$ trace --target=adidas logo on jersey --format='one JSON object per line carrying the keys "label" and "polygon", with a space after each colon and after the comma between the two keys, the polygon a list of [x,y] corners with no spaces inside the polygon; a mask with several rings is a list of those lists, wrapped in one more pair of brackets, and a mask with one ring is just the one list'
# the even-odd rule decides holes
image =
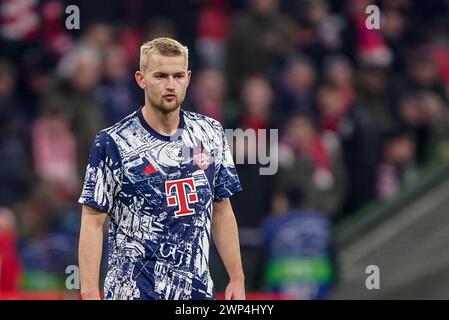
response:
{"label": "adidas logo on jersey", "polygon": [[145,169],[144,168],[143,174],[147,175],[148,174],[153,174],[158,172],[156,170],[151,163],[150,164],[149,163]]}

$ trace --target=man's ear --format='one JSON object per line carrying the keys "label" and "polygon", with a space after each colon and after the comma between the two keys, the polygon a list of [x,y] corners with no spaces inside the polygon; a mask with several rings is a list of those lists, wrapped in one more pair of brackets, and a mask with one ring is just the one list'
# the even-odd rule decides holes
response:
{"label": "man's ear", "polygon": [[191,77],[191,70],[188,70],[187,73],[187,86],[189,86]]}
{"label": "man's ear", "polygon": [[140,71],[136,71],[135,74],[135,79],[138,85],[141,89],[145,89],[145,83],[144,74]]}

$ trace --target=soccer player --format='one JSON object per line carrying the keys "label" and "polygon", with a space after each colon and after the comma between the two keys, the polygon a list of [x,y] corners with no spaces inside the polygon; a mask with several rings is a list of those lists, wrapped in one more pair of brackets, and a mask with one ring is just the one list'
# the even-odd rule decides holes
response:
{"label": "soccer player", "polygon": [[229,199],[235,193],[242,190],[223,129],[219,122],[203,115],[186,111],[181,108],[192,73],[188,68],[188,49],[175,40],[167,38],[158,38],[142,45],[140,55],[140,70],[135,73],[135,79],[145,94],[145,105],[114,125],[99,132],[91,149],[83,188],[79,201],[83,205],[79,245],[79,259],[81,282],[81,294],[83,299],[100,299],[99,272],[102,249],[104,219],[109,218],[108,247],[109,255],[104,290],[104,299],[215,299],[215,292],[209,269],[209,249],[212,236],[228,273],[230,281],[225,291],[225,299],[245,300],[244,277],[241,260],[236,220]]}

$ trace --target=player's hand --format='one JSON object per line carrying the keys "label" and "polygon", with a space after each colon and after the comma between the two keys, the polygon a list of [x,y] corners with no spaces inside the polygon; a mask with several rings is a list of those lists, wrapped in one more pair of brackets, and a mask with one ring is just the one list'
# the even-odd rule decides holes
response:
{"label": "player's hand", "polygon": [[90,291],[81,290],[81,299],[84,300],[102,300],[100,294],[98,290],[88,290]]}
{"label": "player's hand", "polygon": [[244,284],[244,280],[231,280],[226,288],[225,293],[225,300],[246,300],[246,297]]}

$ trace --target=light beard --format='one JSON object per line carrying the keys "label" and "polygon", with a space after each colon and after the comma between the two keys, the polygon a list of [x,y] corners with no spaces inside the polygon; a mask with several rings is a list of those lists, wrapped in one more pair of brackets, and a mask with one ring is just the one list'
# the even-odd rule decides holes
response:
{"label": "light beard", "polygon": [[179,102],[177,97],[176,97],[174,102],[169,104],[167,104],[164,100],[164,98],[162,98],[158,101],[151,99],[148,95],[147,97],[151,105],[152,106],[156,109],[162,113],[167,114],[168,114],[177,110],[178,110],[181,105],[183,101]]}

